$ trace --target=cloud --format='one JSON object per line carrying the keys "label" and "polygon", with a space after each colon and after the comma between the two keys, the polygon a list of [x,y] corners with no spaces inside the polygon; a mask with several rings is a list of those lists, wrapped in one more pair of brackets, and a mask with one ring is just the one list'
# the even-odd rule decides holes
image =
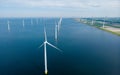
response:
{"label": "cloud", "polygon": [[100,0],[102,1],[94,0],[1,0],[1,1],[0,5],[3,6],[14,7],[12,6],[17,7],[29,7],[27,8],[34,7],[54,7],[69,8],[77,8],[75,9],[82,8],[86,8],[97,7],[95,8],[100,7],[119,7],[120,6],[119,2],[120,4],[120,1],[118,0]]}
{"label": "cloud", "polygon": [[120,8],[120,0],[118,1],[112,1],[107,4],[109,6],[117,8]]}
{"label": "cloud", "polygon": [[91,4],[93,3],[90,4],[89,2],[86,2],[82,0],[73,0],[75,1],[71,0],[5,0],[7,1],[2,0],[2,2],[0,4],[7,6],[10,6],[8,7],[15,5],[21,7],[19,6],[24,7],[22,6],[31,7],[69,7],[80,8],[84,8],[92,6],[98,6],[98,4],[93,4],[95,3]]}
{"label": "cloud", "polygon": [[[94,11],[94,14],[102,15],[105,14],[103,15],[109,14],[111,15],[116,13],[118,15],[120,15],[120,14],[117,13],[120,13],[120,9],[119,11],[120,5],[120,0],[0,0],[0,13],[3,12],[3,13],[5,12],[7,14],[6,12],[8,11],[12,13],[14,12],[19,13],[24,12],[28,13],[28,12],[32,14],[33,13],[40,12],[38,13],[43,12],[43,13],[47,12],[59,14],[60,13],[67,15],[68,13],[68,12],[73,15],[76,15],[77,12],[77,15],[86,14],[84,15],[93,14]],[[6,11],[3,11],[4,10]]]}
{"label": "cloud", "polygon": [[89,1],[88,6],[93,7],[100,7],[101,5],[95,2],[90,2]]}

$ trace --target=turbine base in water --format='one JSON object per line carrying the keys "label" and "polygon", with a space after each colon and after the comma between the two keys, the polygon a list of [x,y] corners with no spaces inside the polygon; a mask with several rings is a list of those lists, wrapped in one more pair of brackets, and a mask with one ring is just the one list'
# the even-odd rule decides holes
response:
{"label": "turbine base in water", "polygon": [[45,71],[45,75],[49,74],[48,73],[48,71]]}

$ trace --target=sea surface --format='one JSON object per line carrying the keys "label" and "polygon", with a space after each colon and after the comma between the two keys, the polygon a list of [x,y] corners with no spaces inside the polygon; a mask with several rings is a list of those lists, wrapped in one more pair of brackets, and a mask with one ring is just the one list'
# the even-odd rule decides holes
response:
{"label": "sea surface", "polygon": [[[44,75],[44,49],[43,47],[39,48],[39,47],[44,41],[44,25],[46,28],[47,36],[48,42],[49,42],[62,50],[64,52],[60,52],[52,47],[48,45],[47,46],[47,51],[48,71],[48,75],[120,75],[120,37],[115,35],[84,24],[77,22],[72,18],[63,18],[59,33],[58,34],[58,39],[56,42],[55,37],[55,25],[59,20],[59,18],[5,18],[1,18],[0,21],[0,75]],[[9,19],[10,31],[8,31],[8,26],[7,22]],[[23,19],[24,19],[24,27],[23,24]]]}

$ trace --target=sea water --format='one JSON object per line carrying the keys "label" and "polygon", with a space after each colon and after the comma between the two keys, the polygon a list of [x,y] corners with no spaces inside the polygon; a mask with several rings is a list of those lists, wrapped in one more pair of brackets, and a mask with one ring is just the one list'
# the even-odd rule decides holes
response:
{"label": "sea water", "polygon": [[[58,39],[56,42],[55,37],[55,22],[59,22],[59,18],[5,18],[1,18],[0,21],[0,75],[44,75],[44,47],[38,48],[44,41],[44,27],[46,27],[47,36],[48,42],[49,42],[62,50],[64,52],[60,52],[57,50],[48,45],[47,46],[47,51],[48,71],[48,75],[119,75],[120,73],[120,37],[115,35],[84,24],[80,23],[76,21],[72,18],[63,18],[59,33],[58,34]],[[9,19],[10,25],[10,31],[8,31],[8,26],[7,22]],[[24,19],[24,28],[22,23],[23,19]],[[32,19],[33,23],[30,23]]]}

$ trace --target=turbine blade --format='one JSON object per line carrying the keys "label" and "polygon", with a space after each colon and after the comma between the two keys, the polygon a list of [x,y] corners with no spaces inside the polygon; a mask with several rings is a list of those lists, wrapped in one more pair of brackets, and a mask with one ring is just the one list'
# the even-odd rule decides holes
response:
{"label": "turbine blade", "polygon": [[41,48],[44,44],[44,43],[38,47],[39,48]]}
{"label": "turbine blade", "polygon": [[60,26],[62,21],[62,16],[60,19]]}
{"label": "turbine blade", "polygon": [[47,42],[47,44],[51,46],[61,52],[64,52],[50,43],[48,42]]}
{"label": "turbine blade", "polygon": [[46,29],[44,26],[44,33],[45,41],[47,41]]}

